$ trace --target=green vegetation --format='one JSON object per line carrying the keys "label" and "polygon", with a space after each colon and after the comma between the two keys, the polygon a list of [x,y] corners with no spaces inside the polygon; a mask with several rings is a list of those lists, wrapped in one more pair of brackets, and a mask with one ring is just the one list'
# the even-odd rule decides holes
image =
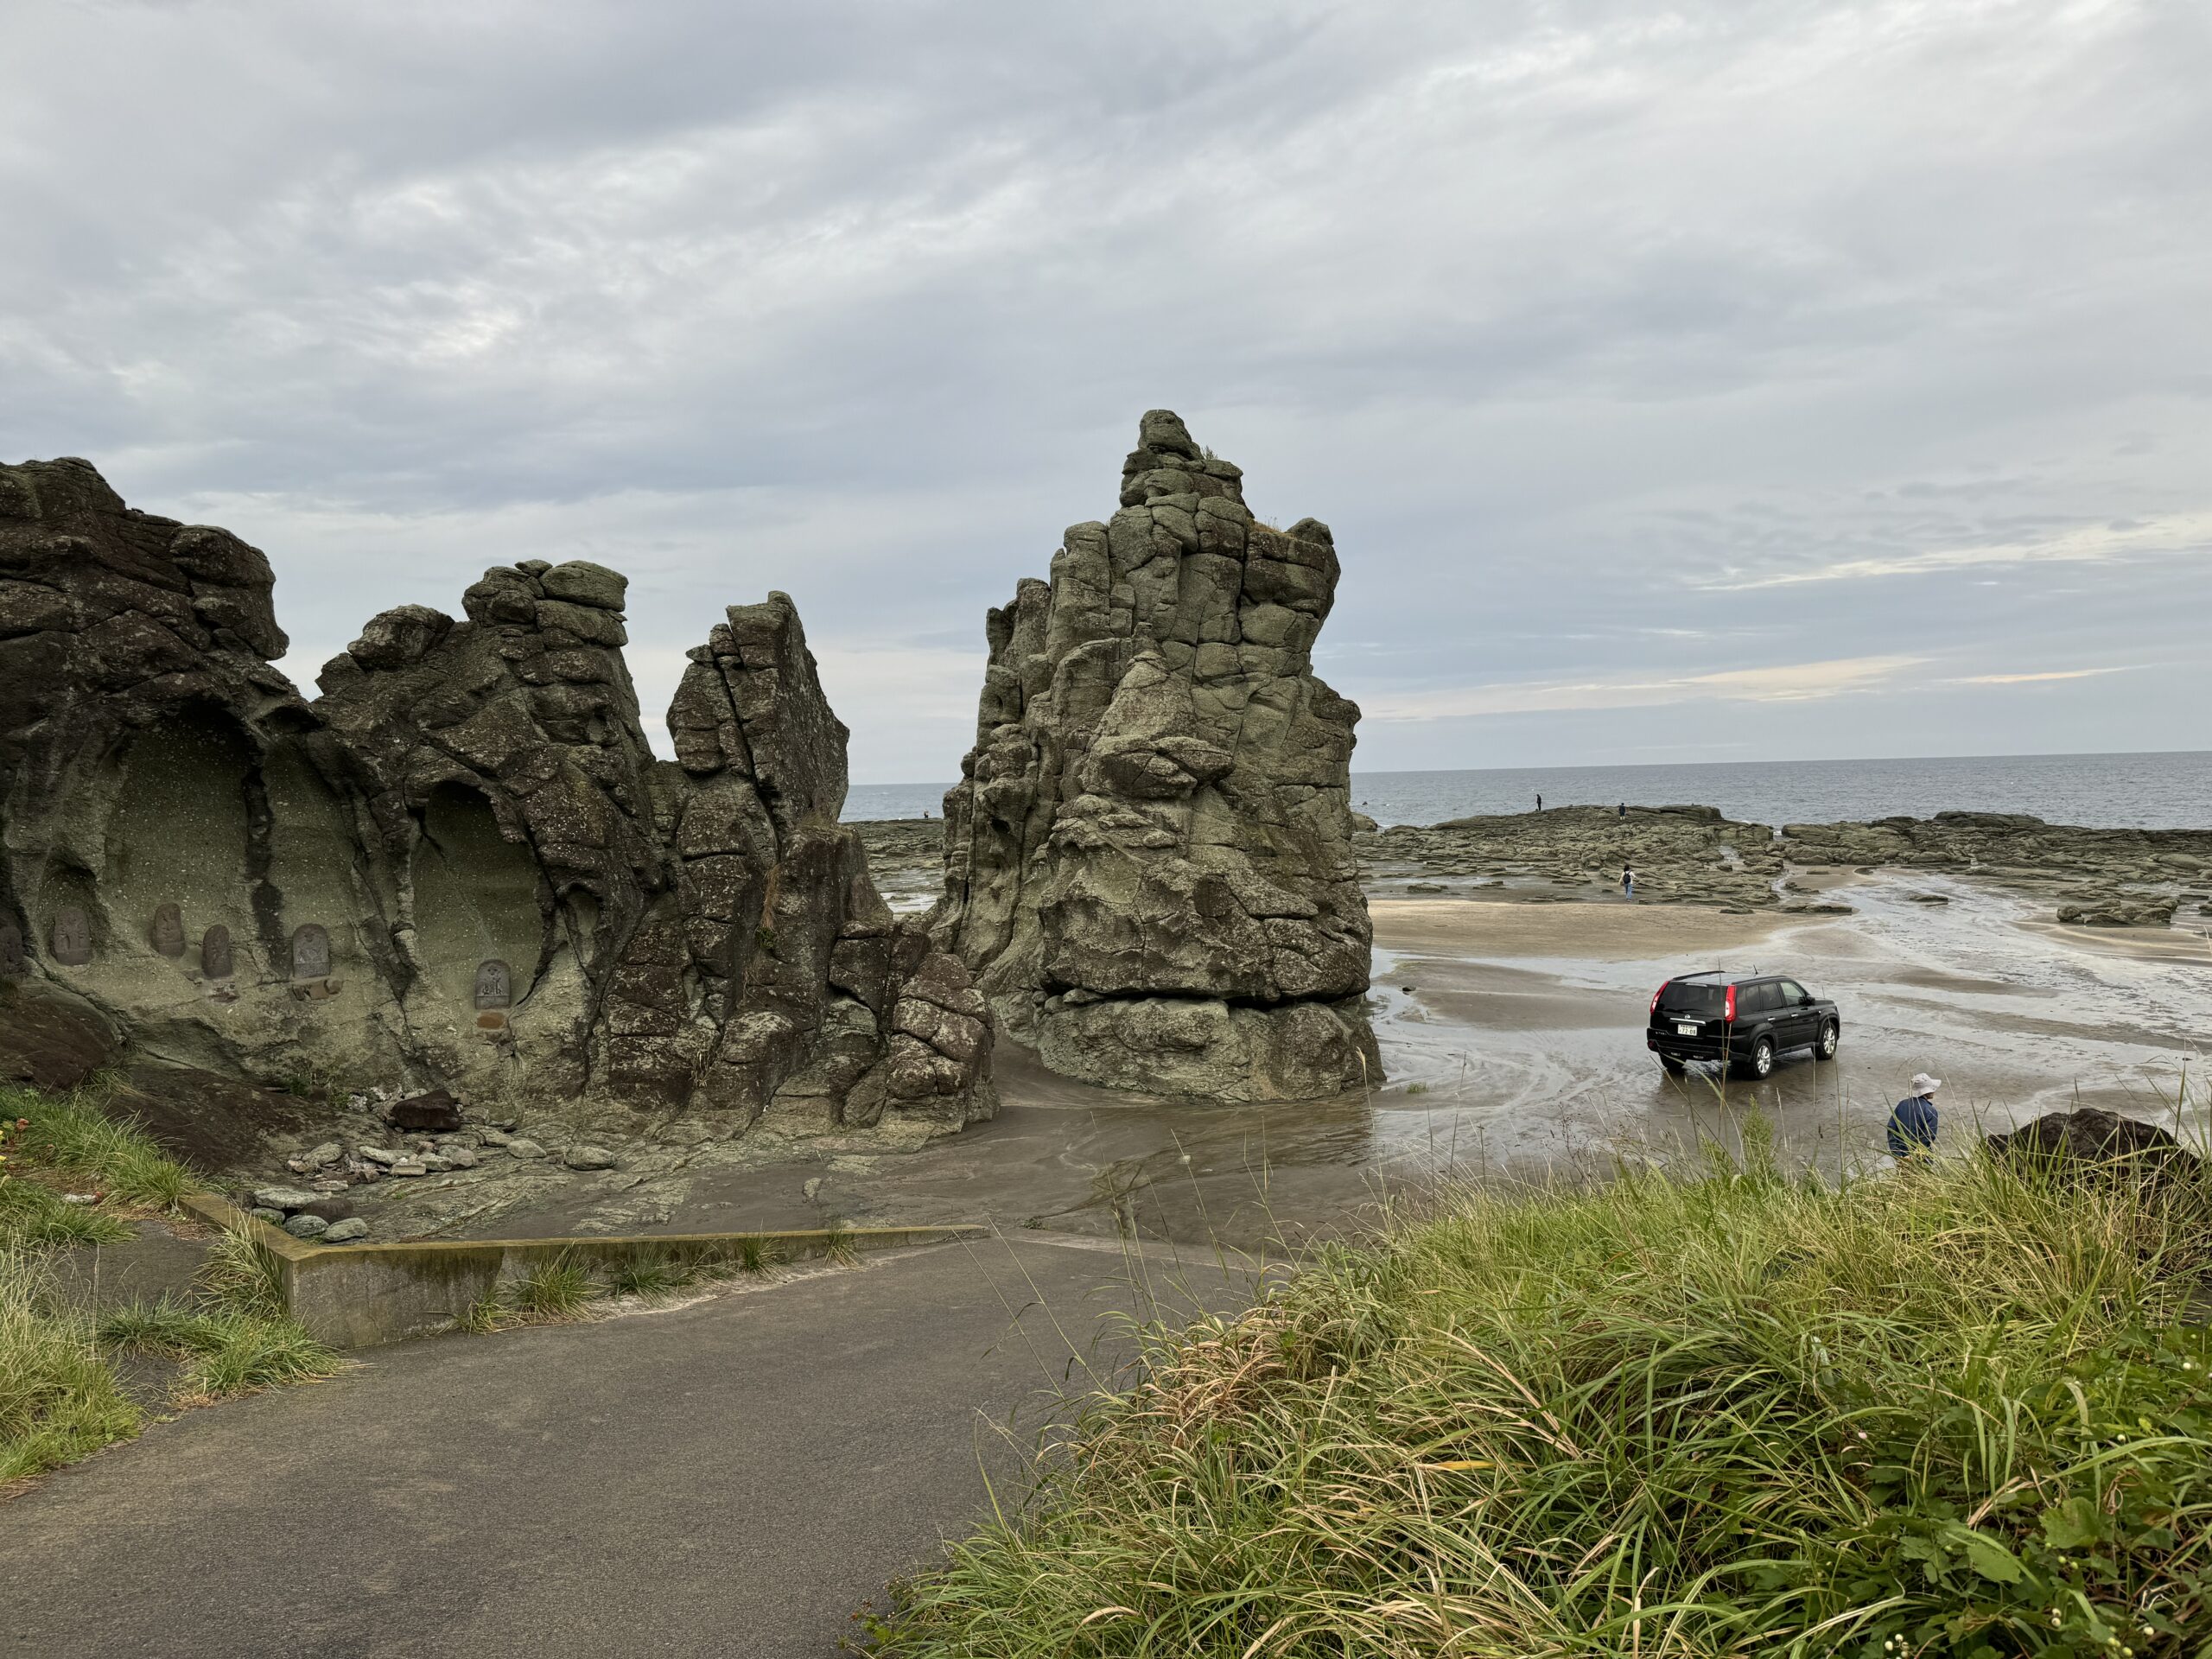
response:
{"label": "green vegetation", "polygon": [[[734,1239],[728,1249],[680,1259],[671,1256],[641,1256],[608,1267],[602,1280],[588,1266],[566,1255],[532,1264],[524,1273],[501,1284],[461,1321],[462,1328],[480,1332],[537,1324],[568,1322],[599,1316],[598,1304],[611,1297],[635,1296],[652,1300],[695,1285],[709,1284],[738,1275],[764,1274],[774,1259],[767,1241],[753,1236]],[[848,1229],[834,1223],[824,1247],[825,1258],[848,1265],[857,1257]]]}
{"label": "green vegetation", "polygon": [[35,1263],[11,1251],[0,1254],[0,1483],[44,1471],[79,1458],[111,1441],[132,1437],[141,1426],[140,1412],[124,1395],[110,1366],[99,1352],[84,1322],[60,1313]]}
{"label": "green vegetation", "polygon": [[174,1209],[193,1185],[189,1173],[171,1160],[133,1123],[111,1118],[102,1112],[98,1088],[57,1098],[18,1088],[0,1088],[0,1116],[10,1123],[22,1122],[10,1149],[30,1167],[49,1169],[126,1204],[162,1210]]}
{"label": "green vegetation", "polygon": [[129,1224],[112,1212],[87,1205],[69,1204],[56,1192],[28,1178],[0,1174],[0,1250],[15,1250],[76,1243],[99,1243],[115,1242],[130,1235]]}
{"label": "green vegetation", "polygon": [[216,1301],[238,1312],[265,1319],[280,1319],[285,1313],[281,1260],[269,1244],[246,1229],[224,1231],[214,1242],[198,1274],[200,1287]]}
{"label": "green vegetation", "polygon": [[[130,1218],[171,1211],[193,1185],[189,1173],[166,1157],[135,1125],[105,1116],[97,1087],[60,1099],[10,1086],[0,1090],[0,1481],[41,1472],[139,1432],[143,1415],[121,1387],[111,1359],[120,1353],[156,1353],[184,1361],[176,1403],[192,1404],[333,1373],[340,1362],[284,1314],[278,1262],[268,1247],[238,1233],[219,1236],[200,1276],[200,1299],[113,1310],[98,1319],[57,1298],[39,1259],[41,1252],[70,1245],[114,1243],[131,1236]],[[67,1203],[69,1191],[99,1195],[97,1205]]]}
{"label": "green vegetation", "polygon": [[1627,1171],[1602,1189],[1458,1192],[1361,1247],[1332,1246],[1243,1316],[1148,1334],[1134,1388],[1096,1399],[1046,1457],[1033,1503],[952,1548],[944,1566],[905,1585],[874,1633],[900,1659],[1063,1656],[2205,1656],[2212,1624],[2212,1207],[2202,1187],[2064,1186],[1974,1158],[1839,1187],[1779,1173],[1755,1134],[1741,1166],[1719,1156],[1693,1179]]}
{"label": "green vegetation", "polygon": [[689,1266],[671,1259],[647,1256],[620,1263],[609,1271],[608,1292],[614,1296],[635,1296],[652,1299],[665,1296],[696,1283],[696,1274]]}
{"label": "green vegetation", "polygon": [[563,1321],[582,1317],[588,1304],[603,1293],[584,1266],[563,1256],[534,1263],[505,1287],[504,1297],[507,1306],[524,1319],[534,1322]]}
{"label": "green vegetation", "polygon": [[181,1403],[200,1403],[276,1386],[333,1376],[340,1366],[337,1357],[290,1319],[269,1317],[217,1300],[203,1307],[168,1301],[115,1310],[99,1319],[96,1332],[100,1343],[113,1351],[162,1354],[188,1362],[178,1391]]}

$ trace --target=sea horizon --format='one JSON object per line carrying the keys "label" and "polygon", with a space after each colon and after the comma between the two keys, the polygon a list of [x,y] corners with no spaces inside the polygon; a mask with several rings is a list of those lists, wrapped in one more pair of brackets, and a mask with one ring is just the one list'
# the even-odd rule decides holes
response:
{"label": "sea horizon", "polygon": [[[1384,823],[1433,823],[1454,817],[1530,810],[1541,793],[1546,807],[1582,804],[1706,805],[1738,820],[1768,823],[1859,821],[1896,816],[1926,818],[1945,810],[2023,813],[2056,823],[2109,828],[2212,829],[2212,750],[2157,750],[1791,760],[1745,760],[1525,767],[1353,770],[1353,808]],[[948,782],[851,785],[843,817],[854,820],[938,816]]]}

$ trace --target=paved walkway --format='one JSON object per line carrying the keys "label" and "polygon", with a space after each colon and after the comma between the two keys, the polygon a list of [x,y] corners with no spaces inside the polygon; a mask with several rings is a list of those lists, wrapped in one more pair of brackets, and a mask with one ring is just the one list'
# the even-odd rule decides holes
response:
{"label": "paved walkway", "polygon": [[[1009,1484],[1062,1380],[1126,1353],[1118,1320],[1140,1302],[1121,1254],[1033,1232],[1009,1241],[931,1247],[643,1316],[380,1348],[348,1376],[194,1412],[49,1479],[0,1511],[0,1654],[230,1656],[652,1656],[827,1659],[853,1630],[850,1614],[987,1510],[986,1478]],[[1202,1255],[1181,1268],[1155,1257],[1141,1264],[1165,1305],[1243,1295],[1250,1281]]]}

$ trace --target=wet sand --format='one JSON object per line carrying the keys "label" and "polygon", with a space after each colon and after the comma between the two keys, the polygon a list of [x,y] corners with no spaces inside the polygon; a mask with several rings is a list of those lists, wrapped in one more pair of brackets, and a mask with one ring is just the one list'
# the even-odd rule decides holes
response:
{"label": "wet sand", "polygon": [[1370,908],[1376,945],[1397,954],[1497,958],[1570,956],[1608,962],[1699,956],[1743,949],[1770,936],[1789,918],[1773,912],[1735,914],[1714,907],[1562,900],[1522,901],[1484,895],[1455,899],[1370,899]]}
{"label": "wet sand", "polygon": [[[1376,899],[1373,1007],[1388,1079],[1324,1103],[1230,1106],[1117,1094],[1053,1076],[1010,1044],[1000,1048],[997,1121],[901,1154],[838,1141],[739,1141],[619,1197],[589,1177],[473,1232],[548,1234],[584,1227],[688,1231],[962,1220],[1112,1239],[1131,1234],[1191,1249],[1252,1251],[1370,1219],[1388,1196],[1417,1193],[1440,1177],[1537,1179],[1608,1170],[1620,1156],[1682,1157],[1707,1138],[1734,1147],[1752,1112],[1770,1122],[1783,1158],[1798,1164],[1879,1163],[1885,1115],[1916,1070],[1941,1075],[1945,1144],[2081,1101],[2169,1122],[2184,1062],[2205,1093],[2197,1053],[2212,1007],[2212,947],[2193,930],[2060,929],[2035,900],[1958,878],[1840,874],[1821,884],[1855,907],[1851,916],[1727,912],[1713,906],[1503,899]],[[1704,1069],[1669,1079],[1643,1046],[1650,994],[1671,974],[1710,968],[1788,972],[1840,1004],[1844,1041],[1833,1064],[1792,1053],[1763,1084],[1730,1081]]]}

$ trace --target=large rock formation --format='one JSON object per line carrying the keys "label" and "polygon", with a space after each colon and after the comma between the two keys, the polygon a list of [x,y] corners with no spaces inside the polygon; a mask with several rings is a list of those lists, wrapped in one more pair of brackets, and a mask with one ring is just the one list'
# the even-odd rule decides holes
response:
{"label": "large rock formation", "polygon": [[887,1113],[947,1129],[990,1112],[988,1020],[963,968],[885,907],[855,836],[840,827],[847,733],[829,709],[790,600],[733,607],[692,657],[670,717],[679,760],[652,758],[623,658],[625,578],[588,562],[493,569],[465,594],[465,620],[413,604],[380,614],[321,674],[321,697],[306,702],[270,664],[285,651],[264,556],[232,535],[128,510],[88,463],[66,460],[0,468],[0,982],[19,1004],[61,997],[91,1007],[133,1053],[253,1080],[463,1087],[479,1099],[556,1107],[580,1118],[620,1107],[743,1128],[769,1111],[838,1127],[871,1125]]}
{"label": "large rock formation", "polygon": [[1002,1025],[1061,1073],[1115,1086],[1238,1099],[1315,1098],[1381,1076],[1363,1007],[1371,935],[1351,843],[1348,766],[1357,709],[1313,675],[1309,653],[1332,604],[1339,567],[1327,526],[1306,518],[1282,531],[1255,521],[1243,500],[1240,469],[1201,450],[1173,412],[1151,411],[1123,467],[1120,512],[1069,529],[1047,582],[1023,580],[1010,605],[988,615],[989,656],[975,746],[946,804],[946,893],[932,916],[932,938],[972,968]]}

